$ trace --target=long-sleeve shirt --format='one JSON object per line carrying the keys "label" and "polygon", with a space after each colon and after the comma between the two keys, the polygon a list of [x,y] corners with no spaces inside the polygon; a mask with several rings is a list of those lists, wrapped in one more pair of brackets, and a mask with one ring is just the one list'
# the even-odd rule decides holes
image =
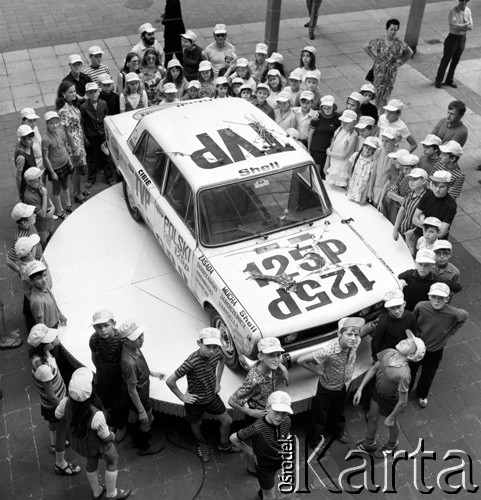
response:
{"label": "long-sleeve shirt", "polygon": [[372,356],[376,361],[378,353],[386,349],[390,348],[394,349],[399,342],[407,338],[406,331],[408,329],[412,331],[416,336],[416,319],[413,312],[409,311],[405,311],[401,318],[395,318],[388,311],[379,319],[374,332],[371,343],[371,348]]}
{"label": "long-sleeve shirt", "polygon": [[406,302],[406,309],[409,311],[413,311],[417,303],[427,300],[429,290],[432,284],[439,282],[445,282],[442,278],[437,276],[432,272],[424,278],[419,275],[416,269],[411,269],[399,274],[398,278],[405,281],[407,284],[403,291]]}
{"label": "long-sleeve shirt", "polygon": [[452,181],[448,191],[452,198],[456,199],[461,193],[465,180],[465,174],[461,170],[457,162],[453,168],[448,168],[441,163],[439,161],[431,173],[433,174],[438,171],[449,171],[452,176]]}
{"label": "long-sleeve shirt", "polygon": [[468,130],[462,121],[457,121],[453,123],[448,123],[447,119],[443,117],[436,125],[431,133],[435,135],[441,139],[443,143],[453,140],[457,142],[462,146],[466,143],[468,136]]}
{"label": "long-sleeve shirt", "polygon": [[462,309],[456,308],[448,304],[439,310],[434,309],[430,301],[424,301],[417,304],[414,310],[417,322],[418,336],[424,341],[427,351],[431,352],[440,350],[444,348],[450,335],[454,335],[467,320],[469,316],[468,312]]}
{"label": "long-sleeve shirt", "polygon": [[[449,33],[453,34],[466,36],[466,32],[473,29],[473,23],[471,11],[467,5],[464,10],[460,10],[459,6],[456,6],[448,13]],[[463,27],[466,23],[468,23],[468,27]]]}

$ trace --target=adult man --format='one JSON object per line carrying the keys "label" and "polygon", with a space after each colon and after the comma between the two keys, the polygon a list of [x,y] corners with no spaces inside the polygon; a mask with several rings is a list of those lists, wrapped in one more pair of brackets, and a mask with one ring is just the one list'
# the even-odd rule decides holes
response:
{"label": "adult man", "polygon": [[432,133],[441,139],[442,143],[445,143],[451,140],[458,142],[463,147],[468,137],[468,130],[461,120],[466,111],[466,106],[462,101],[456,100],[449,103],[448,108],[447,117],[440,120],[433,130]]}
{"label": "adult man", "polygon": [[198,75],[199,65],[202,60],[207,60],[208,58],[204,50],[196,44],[197,38],[196,34],[192,30],[188,30],[183,34],[181,36],[181,41],[183,52],[183,65],[185,78],[189,81],[196,80]]}
{"label": "adult man", "polygon": [[306,4],[308,12],[310,18],[308,22],[303,26],[309,28],[309,38],[314,41],[315,37],[314,32],[317,24],[318,16],[318,12],[322,2],[322,0],[306,0]]}
{"label": "adult man", "polygon": [[458,142],[452,140],[439,147],[441,152],[439,161],[432,173],[433,175],[439,171],[448,171],[452,177],[451,187],[450,185],[448,192],[455,200],[460,195],[465,179],[465,175],[461,170],[458,164],[458,160],[463,153],[463,150]]}
{"label": "adult man", "polygon": [[360,331],[365,322],[363,318],[355,317],[347,317],[341,319],[338,324],[338,337],[324,343],[317,351],[300,357],[298,363],[308,370],[319,375],[319,380],[316,394],[312,400],[310,424],[307,433],[308,442],[313,448],[318,445],[324,428],[328,428],[341,443],[348,443],[349,438],[345,430],[345,418],[344,413],[347,401],[347,390],[352,379],[356,357],[356,351],[361,341]]}
{"label": "adult man", "polygon": [[109,67],[101,62],[104,53],[99,46],[93,46],[89,48],[89,53],[90,63],[89,67],[85,69],[85,74],[89,76],[94,82],[99,83],[99,76],[105,73],[112,77],[112,75]]}
{"label": "adult man", "polygon": [[235,52],[235,48],[233,45],[226,41],[227,33],[226,24],[217,24],[214,28],[213,33],[215,41],[206,47],[205,52],[209,61],[211,62],[214,73],[214,77],[217,77],[219,70],[225,65],[225,52]]}
{"label": "adult man", "polygon": [[68,61],[70,69],[70,73],[62,80],[68,81],[74,84],[76,91],[77,96],[74,102],[75,105],[78,106],[86,100],[85,93],[85,88],[87,83],[92,82],[92,79],[86,74],[81,71],[83,63],[81,56],[77,54],[73,54],[69,56]]}
{"label": "adult man", "polygon": [[444,52],[438,70],[435,81],[435,87],[440,89],[445,74],[446,68],[450,62],[450,65],[446,79],[445,84],[457,89],[457,85],[454,81],[454,74],[458,63],[465,48],[466,42],[466,32],[473,29],[473,24],[471,11],[467,6],[469,0],[459,0],[458,5],[453,8],[449,13],[448,17],[449,29],[449,33],[444,42]]}
{"label": "adult man", "polygon": [[148,48],[152,48],[156,50],[159,56],[162,67],[164,64],[164,52],[160,44],[155,38],[155,34],[156,29],[149,23],[145,23],[139,27],[138,31],[140,35],[141,41],[133,47],[132,47],[131,51],[136,53],[142,61],[144,53]]}

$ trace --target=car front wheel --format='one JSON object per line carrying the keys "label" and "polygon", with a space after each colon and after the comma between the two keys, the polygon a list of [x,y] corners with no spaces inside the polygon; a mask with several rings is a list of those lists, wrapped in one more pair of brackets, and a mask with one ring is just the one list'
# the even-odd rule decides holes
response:
{"label": "car front wheel", "polygon": [[127,183],[124,178],[123,183],[123,192],[127,207],[130,214],[133,219],[137,222],[142,222],[142,216],[140,212],[136,206],[132,195],[127,185]]}
{"label": "car front wheel", "polygon": [[227,325],[217,311],[213,310],[211,316],[211,325],[216,328],[220,330],[221,336],[222,348],[226,359],[226,363],[229,368],[234,369],[239,366],[239,359],[237,350],[232,336]]}

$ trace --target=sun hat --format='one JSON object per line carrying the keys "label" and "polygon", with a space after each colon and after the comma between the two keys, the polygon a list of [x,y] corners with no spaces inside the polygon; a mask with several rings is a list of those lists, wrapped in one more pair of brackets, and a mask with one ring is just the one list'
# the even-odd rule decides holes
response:
{"label": "sun hat", "polygon": [[445,283],[441,282],[437,282],[432,284],[429,290],[428,295],[432,295],[444,297],[446,298],[450,296],[450,291],[451,293],[450,287]]}
{"label": "sun hat", "polygon": [[114,82],[114,81],[110,76],[108,73],[101,73],[97,78],[100,84],[113,84]]}
{"label": "sun hat", "polygon": [[435,252],[439,250],[447,250],[452,251],[452,243],[447,240],[442,239],[438,239],[434,244],[432,250]]}
{"label": "sun hat", "polygon": [[284,58],[280,53],[274,52],[270,55],[270,57],[266,59],[266,62],[269,63],[277,63],[282,64],[284,60]]}
{"label": "sun hat", "polygon": [[302,49],[302,52],[306,51],[311,53],[315,55],[316,55],[316,48],[310,45],[306,46]]}
{"label": "sun hat", "polygon": [[358,114],[351,110],[344,110],[342,114],[339,118],[340,121],[348,123],[351,123],[357,120],[357,115]]}
{"label": "sun hat", "polygon": [[43,343],[46,344],[53,342],[56,339],[58,331],[55,329],[48,328],[45,324],[40,323],[33,326],[28,336],[27,341],[28,344],[34,347],[36,347]]}
{"label": "sun hat", "polygon": [[384,307],[386,308],[398,306],[404,304],[404,295],[402,291],[398,289],[394,290],[392,290],[387,293],[386,294],[383,299],[384,303]]}
{"label": "sun hat", "polygon": [[462,156],[463,152],[463,150],[461,146],[457,141],[451,140],[446,143],[439,146],[440,151],[444,153],[449,153],[454,155],[458,157]]}
{"label": "sun hat", "polygon": [[199,335],[199,340],[205,345],[215,345],[222,346],[221,339],[221,333],[219,329],[211,327],[207,327],[200,330]]}
{"label": "sun hat", "polygon": [[245,90],[249,90],[252,94],[252,89],[250,85],[246,83],[243,83],[240,88],[240,91]]}
{"label": "sun hat", "polygon": [[435,264],[435,255],[433,251],[426,248],[417,251],[415,259],[416,264],[417,263],[422,263]]}
{"label": "sun hat", "polygon": [[248,65],[249,64],[247,59],[245,58],[238,58],[235,64],[236,67],[247,67]]}
{"label": "sun hat", "polygon": [[98,83],[94,82],[88,82],[85,87],[85,92],[93,91],[97,91],[100,90]]}
{"label": "sun hat", "polygon": [[110,320],[114,320],[114,316],[112,312],[110,310],[104,309],[100,309],[93,313],[92,320],[91,326],[92,326],[109,322]]}
{"label": "sun hat", "polygon": [[421,168],[414,168],[409,172],[408,177],[419,178],[421,177],[426,180],[428,179],[428,176],[427,171]]}
{"label": "sun hat", "polygon": [[320,105],[323,106],[333,106],[335,102],[335,98],[331,95],[324,95],[326,96],[322,96],[320,100]]}
{"label": "sun hat", "polygon": [[442,221],[435,217],[427,217],[423,220],[422,224],[423,226],[426,225],[433,226],[439,229],[441,229],[443,223],[442,222]]}
{"label": "sun hat", "polygon": [[387,111],[401,111],[404,107],[404,106],[403,102],[397,99],[392,99],[388,102],[389,103],[382,108],[386,110]]}
{"label": "sun hat", "polygon": [[81,367],[74,371],[70,380],[68,388],[69,396],[74,400],[78,402],[84,402],[91,396],[92,392],[93,372],[85,367]]}
{"label": "sun hat", "polygon": [[148,23],[144,23],[138,28],[138,32],[139,34],[143,34],[144,32],[151,33],[155,32],[156,30],[157,29],[153,27],[152,24]]}
{"label": "sun hat", "polygon": [[433,134],[428,134],[423,141],[420,141],[421,144],[428,146],[436,145],[439,146],[442,144],[442,139],[437,136]]}
{"label": "sun hat", "polygon": [[27,218],[31,216],[34,212],[36,207],[32,205],[29,205],[22,202],[18,202],[13,208],[11,213],[11,217],[14,221],[18,221],[23,218]]}
{"label": "sun hat", "polygon": [[338,322],[338,331],[340,332],[345,328],[351,327],[360,328],[364,326],[365,322],[364,318],[358,317],[343,317],[345,318],[341,318]]}
{"label": "sun hat", "polygon": [[319,81],[320,77],[320,72],[316,70],[312,71],[308,71],[305,76],[305,79],[311,78],[316,80]]}
{"label": "sun hat", "polygon": [[25,108],[21,110],[20,115],[21,119],[31,119],[31,120],[35,119],[39,119],[39,116],[36,114],[34,109],[32,108]]}
{"label": "sun hat", "polygon": [[255,49],[255,53],[266,54],[267,56],[268,51],[268,47],[266,44],[262,43],[257,43]]}
{"label": "sun hat", "polygon": [[376,94],[375,88],[373,84],[369,83],[363,84],[360,90],[361,94],[363,92],[369,92],[373,94],[374,97]]}
{"label": "sun hat", "polygon": [[28,135],[34,134],[34,131],[29,125],[23,124],[24,125],[20,125],[17,130],[17,137],[19,138],[24,137]]}
{"label": "sun hat", "polygon": [[265,354],[277,352],[285,352],[281,345],[280,340],[276,337],[266,337],[259,340],[257,345],[258,351]]}
{"label": "sun hat", "polygon": [[200,89],[201,85],[199,81],[197,80],[191,80],[188,85],[188,87],[189,89],[193,87]]}
{"label": "sun hat", "polygon": [[137,340],[144,332],[145,328],[139,324],[136,320],[128,319],[120,325],[118,330],[121,338],[126,339],[133,341]]}
{"label": "sun hat", "polygon": [[125,82],[128,83],[136,81],[140,82],[140,78],[138,74],[134,72],[130,72],[125,75]]}
{"label": "sun hat", "polygon": [[227,32],[226,25],[224,24],[216,24],[213,30],[213,33],[216,34],[226,34]]}
{"label": "sun hat", "polygon": [[187,30],[185,33],[180,35],[181,37],[189,40],[193,42],[194,44],[197,40],[197,35],[191,30]]}
{"label": "sun hat", "polygon": [[36,260],[34,260],[30,262],[25,266],[25,272],[28,277],[29,277],[36,273],[45,271],[48,269],[47,268],[44,262]]}
{"label": "sun hat", "polygon": [[182,68],[182,64],[180,62],[177,58],[174,58],[170,60],[167,65],[167,69],[170,69],[174,67],[178,67]]}
{"label": "sun hat", "polygon": [[68,57],[68,63],[69,65],[74,64],[78,62],[83,63],[83,61],[80,55],[76,54],[73,54]]}
{"label": "sun hat", "polygon": [[169,93],[175,93],[178,91],[176,85],[173,83],[169,82],[164,84],[163,89],[164,94]]}
{"label": "sun hat", "polygon": [[285,412],[293,415],[293,411],[291,407],[291,397],[286,393],[282,391],[276,391],[271,393],[267,401],[267,406],[271,407],[275,411],[281,412]]}
{"label": "sun hat", "polygon": [[276,102],[286,102],[290,101],[290,97],[289,93],[285,91],[281,91],[276,97]]}
{"label": "sun hat", "polygon": [[419,157],[416,155],[408,153],[409,154],[404,155],[398,159],[399,163],[404,166],[408,166],[413,167],[419,164]]}
{"label": "sun hat", "polygon": [[45,122],[47,122],[52,119],[55,118],[60,119],[59,115],[58,114],[56,111],[49,111],[45,113],[44,118]]}
{"label": "sun hat", "polygon": [[444,170],[440,170],[433,173],[430,178],[431,181],[442,183],[451,183],[452,179],[452,174],[449,172]]}
{"label": "sun hat", "polygon": [[240,85],[244,84],[244,80],[243,79],[239,77],[236,77],[231,80],[231,85],[238,84],[242,84]]}
{"label": "sun hat", "polygon": [[371,137],[368,137],[364,140],[363,145],[366,145],[376,149],[380,147],[381,145],[379,139],[375,137],[369,136]]}
{"label": "sun hat", "polygon": [[400,158],[405,156],[409,154],[409,151],[405,149],[399,149],[389,154],[388,153],[388,157],[399,160]]}
{"label": "sun hat", "polygon": [[88,50],[89,55],[105,54],[104,53],[100,46],[91,46]]}
{"label": "sun hat", "polygon": [[40,241],[40,238],[38,234],[32,234],[26,237],[21,237],[15,242],[14,249],[16,254],[18,258],[22,258],[27,256],[32,250]]}
{"label": "sun hat", "polygon": [[281,76],[280,71],[276,69],[270,69],[267,73],[267,77],[271,76],[275,76],[280,78]]}
{"label": "sun hat", "polygon": [[305,90],[301,92],[299,98],[300,100],[305,99],[311,101],[313,101],[314,97],[314,93],[310,91]]}
{"label": "sun hat", "polygon": [[215,85],[217,86],[224,85],[228,85],[229,82],[228,81],[226,77],[222,76],[215,78]]}
{"label": "sun hat", "polygon": [[354,90],[348,97],[348,99],[351,99],[360,103],[363,103],[365,99],[359,92],[355,92]]}
{"label": "sun hat", "polygon": [[393,140],[397,140],[399,139],[399,135],[397,131],[394,128],[388,127],[381,129],[380,135],[388,138]]}
{"label": "sun hat", "polygon": [[37,167],[31,167],[25,171],[24,174],[24,178],[27,182],[33,180],[40,178],[43,174],[43,170],[42,170]]}
{"label": "sun hat", "polygon": [[291,79],[302,81],[302,75],[298,69],[295,69],[290,73],[288,78]]}
{"label": "sun hat", "polygon": [[212,69],[212,65],[210,61],[204,60],[200,62],[199,67],[199,72],[206,71],[208,71]]}
{"label": "sun hat", "polygon": [[375,124],[375,120],[373,117],[369,116],[361,116],[358,122],[355,126],[355,128],[362,129],[366,128],[368,126],[374,126]]}

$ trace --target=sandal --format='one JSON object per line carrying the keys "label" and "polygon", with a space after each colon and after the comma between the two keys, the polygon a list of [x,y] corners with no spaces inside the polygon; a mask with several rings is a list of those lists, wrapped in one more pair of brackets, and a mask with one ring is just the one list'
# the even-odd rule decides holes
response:
{"label": "sandal", "polygon": [[22,339],[17,338],[13,337],[7,337],[4,341],[0,342],[0,350],[4,350],[13,349],[17,348],[21,346],[23,342]]}
{"label": "sandal", "polygon": [[64,220],[68,217],[68,213],[67,215],[66,213],[62,211],[63,212],[57,213],[57,217]]}
{"label": "sandal", "polygon": [[70,214],[74,211],[74,208],[71,206],[73,205],[68,205],[70,206],[66,206],[66,211],[69,215]]}
{"label": "sandal", "polygon": [[87,190],[83,190],[85,191],[82,191],[82,195],[85,196],[85,197],[90,195],[91,193],[91,192]]}
{"label": "sandal", "polygon": [[65,476],[72,476],[77,474],[81,472],[81,468],[70,463],[67,463],[66,467],[62,468],[61,468],[55,464],[54,467],[55,472],[60,475]]}

